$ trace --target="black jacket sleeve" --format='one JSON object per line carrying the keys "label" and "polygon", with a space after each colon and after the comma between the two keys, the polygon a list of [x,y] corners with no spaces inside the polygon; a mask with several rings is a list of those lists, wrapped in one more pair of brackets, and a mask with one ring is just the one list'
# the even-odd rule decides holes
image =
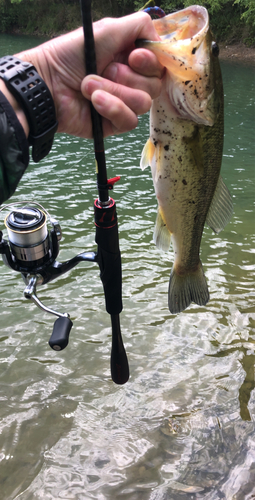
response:
{"label": "black jacket sleeve", "polygon": [[29,163],[29,145],[22,126],[8,100],[7,100],[2,92],[0,92],[0,205],[8,199],[14,192]]}

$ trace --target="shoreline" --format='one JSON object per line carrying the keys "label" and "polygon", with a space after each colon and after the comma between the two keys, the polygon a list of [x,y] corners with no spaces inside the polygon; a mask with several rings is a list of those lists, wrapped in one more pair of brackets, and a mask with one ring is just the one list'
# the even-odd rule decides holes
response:
{"label": "shoreline", "polygon": [[226,42],[220,42],[219,45],[220,51],[219,56],[220,60],[229,61],[237,61],[244,64],[255,65],[255,47],[248,47],[242,43],[234,44],[229,44]]}
{"label": "shoreline", "polygon": [[[255,65],[255,47],[250,47],[246,46],[243,42],[229,44],[226,40],[225,42],[220,42],[218,43],[220,51],[219,54],[219,59],[226,61],[237,61],[244,64]],[[49,39],[57,37],[65,33],[56,33],[49,35],[41,34],[37,32],[29,35],[32,36],[40,36]],[[20,35],[24,34],[17,30],[12,31],[8,34],[15,35]]]}

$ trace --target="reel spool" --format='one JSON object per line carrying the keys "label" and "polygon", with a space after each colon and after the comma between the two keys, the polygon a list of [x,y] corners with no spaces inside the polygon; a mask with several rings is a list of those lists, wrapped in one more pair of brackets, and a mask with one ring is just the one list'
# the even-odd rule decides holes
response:
{"label": "reel spool", "polygon": [[15,210],[7,215],[4,222],[7,229],[12,254],[16,261],[30,269],[31,269],[35,266],[39,266],[49,259],[49,235],[46,224],[47,218],[45,212],[33,207],[28,206]]}

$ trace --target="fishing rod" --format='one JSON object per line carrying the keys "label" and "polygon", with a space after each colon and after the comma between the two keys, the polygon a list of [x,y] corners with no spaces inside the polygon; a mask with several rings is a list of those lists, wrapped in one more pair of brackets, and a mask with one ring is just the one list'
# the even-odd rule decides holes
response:
{"label": "fishing rod", "polygon": [[[126,353],[121,334],[119,314],[122,312],[122,286],[121,257],[119,247],[118,227],[115,201],[109,196],[108,191],[119,178],[107,179],[107,175],[103,136],[102,121],[101,117],[92,104],[90,103],[96,165],[98,196],[94,203],[94,211],[96,231],[95,240],[98,246],[97,259],[100,269],[100,276],[104,289],[106,309],[111,316],[112,336],[111,363],[111,373],[113,381],[118,384],[125,384],[129,378],[129,367]],[[85,58],[85,67],[86,75],[93,74],[97,74],[97,68],[94,37],[91,10],[91,0],[80,0],[84,35],[85,48],[84,52]]]}

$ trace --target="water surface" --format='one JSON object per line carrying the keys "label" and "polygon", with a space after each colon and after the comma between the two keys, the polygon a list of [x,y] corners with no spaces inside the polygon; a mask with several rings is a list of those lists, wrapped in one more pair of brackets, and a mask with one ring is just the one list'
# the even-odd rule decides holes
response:
{"label": "water surface", "polygon": [[[168,281],[173,258],[173,252],[162,253],[153,244],[152,237],[157,208],[150,170],[140,171],[139,160],[143,145],[148,135],[148,115],[142,117],[136,131],[105,140],[109,177],[121,174],[121,180],[113,190],[118,212],[123,271],[123,311],[121,315],[122,332],[130,364],[131,378],[125,386],[117,386],[111,381],[109,364],[111,343],[110,319],[104,308],[104,297],[97,264],[82,264],[54,282],[37,289],[38,296],[48,306],[70,314],[74,324],[68,348],[58,354],[47,346],[54,319],[23,298],[23,280],[0,262],[1,295],[0,372],[0,477],[1,495],[4,500],[53,500],[58,499],[139,500],[220,499],[251,500],[255,494],[255,440],[254,427],[255,405],[254,377],[255,345],[255,299],[254,276],[255,267],[254,168],[254,69],[238,64],[224,63],[222,67],[225,93],[225,138],[222,174],[233,196],[235,214],[227,227],[218,236],[205,227],[201,248],[201,256],[210,291],[211,300],[206,307],[192,306],[180,315],[170,315],[167,305]],[[93,203],[97,194],[92,143],[68,136],[57,135],[50,155],[38,164],[31,163],[11,201],[31,199],[40,203],[60,222],[63,233],[59,260],[64,261],[84,250],[95,250],[93,214]],[[38,42],[22,36],[22,48],[20,38],[0,36],[2,53],[13,53]]]}

